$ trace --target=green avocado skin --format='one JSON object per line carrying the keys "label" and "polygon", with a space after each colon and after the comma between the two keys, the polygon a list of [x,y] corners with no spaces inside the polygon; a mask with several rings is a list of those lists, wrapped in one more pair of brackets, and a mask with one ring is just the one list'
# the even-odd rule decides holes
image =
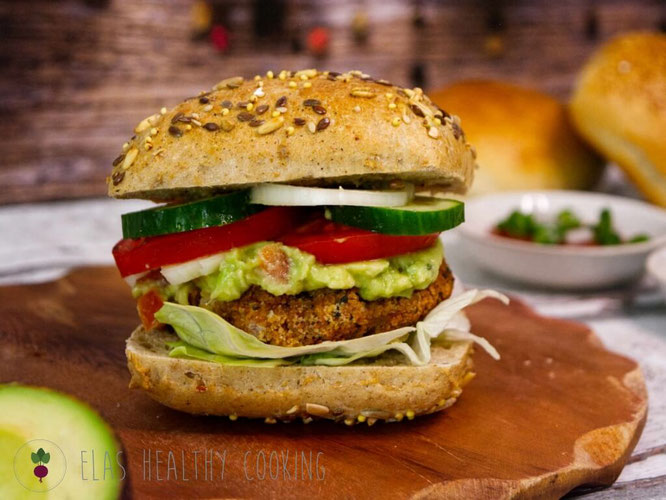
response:
{"label": "green avocado skin", "polygon": [[[125,476],[122,452],[110,428],[95,411],[85,404],[67,395],[49,389],[15,384],[0,384],[0,499],[55,499],[66,498],[115,499],[120,497]],[[47,472],[40,482],[37,472],[41,475]],[[38,462],[40,457],[45,463]]]}
{"label": "green avocado skin", "polygon": [[[226,252],[217,269],[209,274],[176,286],[157,281],[139,281],[132,290],[135,299],[153,289],[158,289],[163,299],[187,305],[190,288],[195,287],[201,291],[204,301],[230,301],[238,299],[253,284],[274,295],[292,295],[324,288],[335,289],[350,289],[356,287],[364,300],[373,300],[394,297],[410,297],[414,290],[426,289],[437,277],[443,258],[443,250],[439,240],[433,247],[389,258],[329,265],[319,264],[312,255],[296,248],[273,242],[260,242]],[[265,271],[262,262],[262,250],[268,245],[277,246],[289,261],[287,279],[275,279]]]}

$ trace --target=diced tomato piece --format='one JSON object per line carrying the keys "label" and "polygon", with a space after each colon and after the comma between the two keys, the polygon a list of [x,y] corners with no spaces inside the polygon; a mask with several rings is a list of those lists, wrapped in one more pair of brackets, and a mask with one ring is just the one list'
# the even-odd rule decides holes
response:
{"label": "diced tomato piece", "polygon": [[155,313],[163,306],[163,301],[157,290],[152,289],[140,297],[137,302],[137,310],[144,329],[149,330],[156,327],[160,324],[155,318]]}

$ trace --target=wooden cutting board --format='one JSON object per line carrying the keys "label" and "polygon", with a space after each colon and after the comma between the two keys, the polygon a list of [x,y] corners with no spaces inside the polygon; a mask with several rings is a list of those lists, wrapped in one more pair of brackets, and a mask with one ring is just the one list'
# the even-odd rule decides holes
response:
{"label": "wooden cutting board", "polygon": [[[467,309],[475,332],[489,339],[503,355],[498,363],[479,350],[475,356],[478,377],[466,387],[458,403],[443,413],[395,424],[347,427],[326,422],[269,425],[257,422],[191,416],[162,407],[140,392],[128,389],[129,376],[125,366],[124,341],[138,321],[129,291],[112,268],[90,268],[76,271],[59,281],[41,285],[0,288],[0,382],[16,381],[59,389],[92,404],[112,426],[122,442],[129,473],[125,488],[125,497],[193,498],[198,497],[326,497],[330,498],[427,497],[494,498],[558,497],[577,487],[609,486],[617,477],[639,437],[645,421],[647,405],[645,384],[636,362],[605,350],[596,336],[583,325],[540,317],[518,301],[506,307],[491,299]],[[212,479],[204,477],[202,459],[205,450],[216,450]],[[173,453],[177,467],[166,479],[169,450]],[[155,464],[158,449],[162,463],[158,471]],[[197,480],[193,456],[198,449]],[[221,462],[226,450],[223,479]]]}

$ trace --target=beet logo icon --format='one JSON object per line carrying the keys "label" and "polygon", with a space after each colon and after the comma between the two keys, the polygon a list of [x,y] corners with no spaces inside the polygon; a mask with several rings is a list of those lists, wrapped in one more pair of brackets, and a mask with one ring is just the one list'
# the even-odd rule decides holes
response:
{"label": "beet logo icon", "polygon": [[[16,491],[11,490],[9,496],[3,488],[7,485],[3,484],[2,474],[5,456],[0,450],[0,498],[22,498],[25,493],[24,489],[35,492],[45,492],[53,489],[60,485],[64,479],[67,471],[67,461],[64,453],[58,444],[47,439],[38,438],[26,442],[18,448],[13,460],[14,474],[18,482]],[[70,495],[71,498],[78,498]]]}
{"label": "beet logo icon", "polygon": [[50,457],[50,453],[45,452],[43,448],[39,448],[37,452],[31,454],[31,460],[36,466],[33,471],[34,475],[39,478],[39,482],[42,482],[42,479],[48,475],[48,469],[45,464],[49,463]]}

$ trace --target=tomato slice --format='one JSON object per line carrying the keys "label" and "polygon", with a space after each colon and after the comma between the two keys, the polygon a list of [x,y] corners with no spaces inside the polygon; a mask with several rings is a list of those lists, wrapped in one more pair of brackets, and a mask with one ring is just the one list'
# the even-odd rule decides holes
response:
{"label": "tomato slice", "polygon": [[123,277],[170,265],[184,262],[260,241],[273,240],[291,230],[303,221],[304,210],[294,207],[271,207],[256,214],[226,225],[158,236],[133,239],[123,239],[116,244],[113,250],[113,255],[120,273]]}
{"label": "tomato slice", "polygon": [[319,216],[280,238],[285,245],[294,246],[305,252],[313,254],[320,263],[329,264],[334,264],[390,257],[426,248],[434,244],[438,237],[439,233],[417,236],[404,236],[388,235],[350,227],[329,221]]}
{"label": "tomato slice", "polygon": [[155,313],[163,306],[163,301],[157,290],[152,289],[140,297],[137,302],[137,310],[144,329],[149,330],[160,325],[160,324],[155,318]]}

